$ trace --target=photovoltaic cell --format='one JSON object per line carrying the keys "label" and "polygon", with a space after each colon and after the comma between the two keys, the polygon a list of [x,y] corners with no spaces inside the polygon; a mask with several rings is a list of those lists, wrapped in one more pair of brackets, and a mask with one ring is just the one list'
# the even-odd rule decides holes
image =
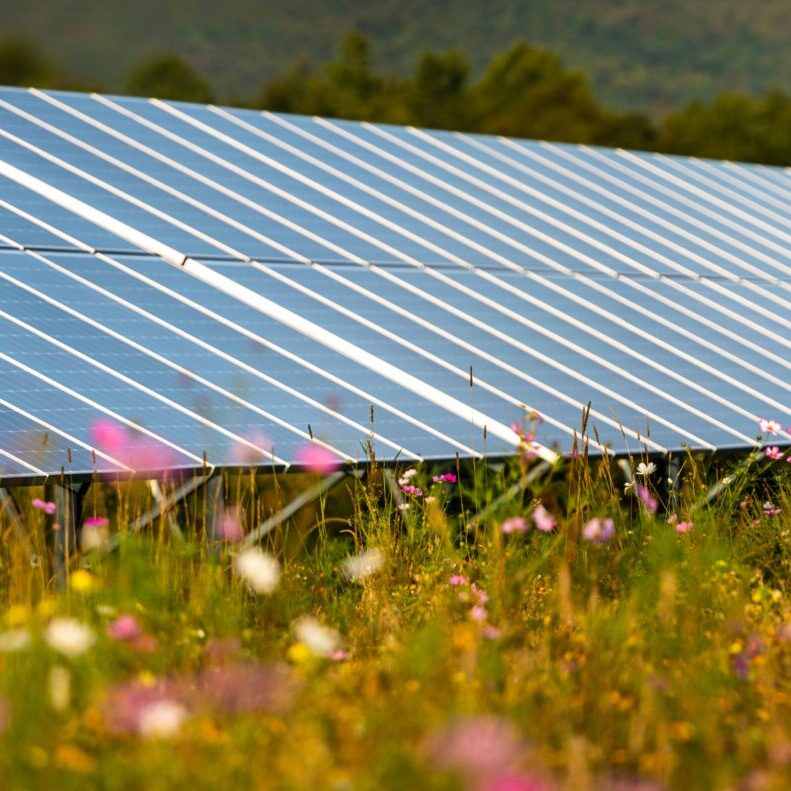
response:
{"label": "photovoltaic cell", "polygon": [[514,452],[516,438],[506,427],[532,409],[544,416],[542,444],[568,450],[588,402],[599,440],[615,450],[746,447],[754,444],[759,417],[791,418],[788,301],[791,290],[791,180],[782,169],[604,149],[116,97],[0,88],[0,429],[0,477],[129,472],[123,460],[94,456],[91,424],[110,415],[145,436],[140,442],[171,448],[176,466],[235,465],[266,441],[271,463],[292,464],[308,442],[320,441],[341,460],[434,458]]}

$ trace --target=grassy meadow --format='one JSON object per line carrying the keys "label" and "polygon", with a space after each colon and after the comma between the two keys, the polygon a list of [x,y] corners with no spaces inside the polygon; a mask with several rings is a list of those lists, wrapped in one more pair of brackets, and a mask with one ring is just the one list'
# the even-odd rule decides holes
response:
{"label": "grassy meadow", "polygon": [[[525,488],[517,485],[540,464],[527,453],[511,463],[394,471],[393,487],[375,464],[362,479],[348,478],[325,499],[267,535],[258,547],[247,547],[241,537],[297,489],[319,478],[232,476],[227,480],[227,511],[207,526],[199,493],[177,512],[185,532],[179,537],[164,517],[142,535],[126,529],[136,513],[152,504],[142,484],[95,484],[87,497],[82,552],[72,561],[65,590],[54,584],[45,552],[46,507],[39,489],[18,493],[25,530],[3,517],[0,551],[0,787],[10,789],[454,789],[478,791],[709,789],[787,789],[791,782],[791,464],[754,454],[717,470],[690,455],[673,483],[644,459],[630,459],[633,482],[614,461],[568,456]],[[728,484],[712,503],[705,498],[712,481],[727,472]],[[107,552],[108,535],[119,543]]]}

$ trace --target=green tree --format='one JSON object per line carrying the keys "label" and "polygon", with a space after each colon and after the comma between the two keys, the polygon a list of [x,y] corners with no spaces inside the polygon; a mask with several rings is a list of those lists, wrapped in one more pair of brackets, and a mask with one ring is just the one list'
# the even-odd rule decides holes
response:
{"label": "green tree", "polygon": [[131,95],[204,103],[213,102],[213,92],[209,83],[188,63],[179,56],[166,54],[153,57],[143,62],[134,69],[126,85],[127,90]]}
{"label": "green tree", "polygon": [[589,82],[584,73],[567,70],[557,54],[519,42],[492,60],[470,94],[475,125],[479,131],[510,136],[584,142],[592,142],[604,118],[604,114],[595,97]]}
{"label": "green tree", "polygon": [[411,117],[409,122],[421,126],[450,129],[466,129],[469,125],[468,79],[470,68],[467,59],[459,52],[453,51],[443,54],[425,53],[418,62],[414,77],[407,87],[407,106]]}
{"label": "green tree", "polygon": [[723,94],[708,103],[694,102],[683,109],[667,116],[661,126],[658,148],[667,152],[741,161],[749,161],[780,165],[791,165],[791,98],[779,92],[772,92],[759,99],[733,94]]}
{"label": "green tree", "polygon": [[29,42],[22,39],[8,39],[0,42],[0,84],[4,85],[34,87],[52,87],[56,82],[55,72],[48,60],[41,55],[40,51]]}

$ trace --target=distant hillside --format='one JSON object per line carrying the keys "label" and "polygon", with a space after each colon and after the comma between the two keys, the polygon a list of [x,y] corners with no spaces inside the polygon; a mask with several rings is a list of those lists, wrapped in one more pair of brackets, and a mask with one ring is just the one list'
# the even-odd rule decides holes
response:
{"label": "distant hillside", "polygon": [[301,58],[316,65],[332,57],[344,32],[356,27],[374,39],[380,69],[408,72],[422,51],[457,48],[467,55],[476,69],[519,37],[558,51],[569,65],[588,71],[602,100],[616,107],[639,107],[661,112],[695,97],[708,98],[725,89],[758,94],[772,88],[791,89],[791,49],[788,45],[789,0],[763,0],[760,4],[737,0],[401,0],[303,0],[299,3],[271,0],[0,0],[0,37],[23,36],[33,41],[60,67],[88,83],[117,90],[134,64],[152,53],[168,51],[183,55],[214,84],[223,99],[250,95]]}

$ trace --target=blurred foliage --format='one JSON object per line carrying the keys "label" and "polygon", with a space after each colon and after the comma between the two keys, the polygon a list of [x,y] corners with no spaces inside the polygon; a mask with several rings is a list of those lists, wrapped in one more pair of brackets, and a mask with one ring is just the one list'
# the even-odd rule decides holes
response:
{"label": "blurred foliage", "polygon": [[[756,98],[727,92],[709,101],[695,101],[657,120],[642,112],[613,110],[600,102],[586,73],[567,67],[556,53],[520,41],[494,57],[476,78],[468,58],[458,50],[422,53],[409,78],[379,69],[370,38],[355,30],[347,35],[336,57],[319,68],[302,59],[276,79],[265,82],[255,94],[233,100],[234,104],[274,111],[578,143],[782,165],[791,165],[791,98],[777,90]],[[178,55],[166,54],[151,56],[135,68],[125,84],[128,94],[197,102],[215,101],[215,91],[209,80]],[[69,76],[58,75],[48,61],[29,44],[17,39],[0,42],[0,84],[80,88]]]}
{"label": "blurred foliage", "polygon": [[213,101],[213,93],[210,84],[196,72],[192,66],[176,55],[159,55],[145,61],[134,70],[126,86],[129,93],[135,95],[203,103],[207,103]]}

